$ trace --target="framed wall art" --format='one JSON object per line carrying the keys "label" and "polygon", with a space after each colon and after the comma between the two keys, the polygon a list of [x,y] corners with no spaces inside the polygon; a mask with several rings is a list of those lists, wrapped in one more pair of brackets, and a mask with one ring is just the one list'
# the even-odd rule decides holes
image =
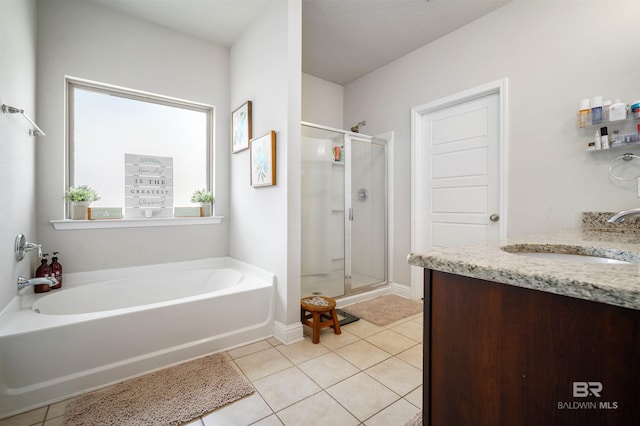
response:
{"label": "framed wall art", "polygon": [[251,183],[253,187],[271,186],[276,184],[276,132],[272,130],[266,135],[250,140]]}
{"label": "framed wall art", "polygon": [[252,137],[252,120],[251,116],[252,112],[252,105],[251,101],[248,101],[232,112],[232,154],[249,148],[249,143]]}

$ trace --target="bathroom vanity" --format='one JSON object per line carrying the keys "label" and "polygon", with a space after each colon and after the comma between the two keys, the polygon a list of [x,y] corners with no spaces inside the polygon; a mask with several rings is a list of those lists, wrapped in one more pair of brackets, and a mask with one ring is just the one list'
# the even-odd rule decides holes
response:
{"label": "bathroom vanity", "polygon": [[[424,367],[423,408],[425,425],[621,425],[640,424],[640,266],[640,233],[578,231],[525,237],[486,245],[440,249],[422,254],[409,254],[409,264],[424,268]],[[605,263],[609,257],[632,263]]]}

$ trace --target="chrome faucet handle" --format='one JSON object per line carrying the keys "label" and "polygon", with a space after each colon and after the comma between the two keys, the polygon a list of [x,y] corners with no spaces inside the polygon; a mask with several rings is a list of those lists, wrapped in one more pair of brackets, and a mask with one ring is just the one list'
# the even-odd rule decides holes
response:
{"label": "chrome faucet handle", "polygon": [[14,255],[16,260],[20,261],[24,258],[26,253],[33,250],[38,250],[38,256],[42,259],[42,245],[28,242],[23,234],[18,234],[16,237],[14,247]]}

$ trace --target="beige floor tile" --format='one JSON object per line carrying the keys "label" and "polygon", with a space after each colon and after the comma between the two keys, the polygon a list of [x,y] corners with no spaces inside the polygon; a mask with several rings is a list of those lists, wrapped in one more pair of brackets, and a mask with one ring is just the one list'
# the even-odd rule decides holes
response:
{"label": "beige floor tile", "polygon": [[417,344],[416,342],[392,330],[384,330],[384,331],[368,337],[365,340],[379,348],[393,355],[395,355],[408,349]]}
{"label": "beige floor tile", "polygon": [[360,370],[335,353],[328,353],[298,365],[299,368],[319,385],[323,388],[331,386],[353,375],[357,374]]}
{"label": "beige floor tile", "polygon": [[203,426],[203,422],[201,418],[196,418],[198,419],[195,419],[190,422],[185,424],[184,426]]}
{"label": "beige floor tile", "polygon": [[299,364],[327,353],[330,351],[325,346],[313,343],[311,339],[306,337],[301,341],[287,345],[280,345],[275,348],[289,359],[289,360],[295,364]]}
{"label": "beige floor tile", "polygon": [[36,424],[41,423],[45,420],[45,417],[48,407],[42,407],[37,409],[36,409],[1,420],[0,421],[0,426],[27,426]]}
{"label": "beige floor tile", "polygon": [[293,366],[293,365],[287,358],[274,348],[269,349],[258,352],[239,358],[235,359],[236,363],[249,380],[253,381]]}
{"label": "beige floor tile", "polygon": [[396,332],[417,342],[423,342],[423,329],[422,325],[417,323],[413,321],[407,321],[390,329]]}
{"label": "beige floor tile", "polygon": [[336,350],[335,353],[339,355],[355,366],[362,370],[364,370],[390,357],[390,354],[378,348],[372,344],[364,340],[360,340],[352,344]]}
{"label": "beige floor tile", "polygon": [[201,418],[205,426],[225,426],[248,425],[271,415],[274,413],[258,392],[252,394],[225,406]]}
{"label": "beige floor tile", "polygon": [[63,401],[50,405],[46,415],[46,419],[49,420],[58,417],[63,416],[67,405],[73,399],[68,399]]}
{"label": "beige floor tile", "polygon": [[320,392],[293,405],[277,413],[285,426],[298,426],[302,425],[309,426],[315,426],[336,425],[345,426],[358,425],[360,422],[325,392]]}
{"label": "beige floor tile", "polygon": [[421,370],[411,365],[406,362],[393,357],[373,366],[365,371],[366,373],[398,394],[402,396],[407,394],[422,385],[423,378]]}
{"label": "beige floor tile", "polygon": [[266,349],[269,349],[273,346],[265,340],[263,340],[254,343],[231,350],[227,352],[232,359],[234,359],[246,356]]}
{"label": "beige floor tile", "polygon": [[385,325],[384,328],[393,328],[397,326],[406,322],[413,321],[423,316],[423,313],[419,313],[408,317],[406,317],[392,323]]}
{"label": "beige floor tile", "polygon": [[417,368],[422,369],[423,367],[423,344],[418,344],[396,355],[396,357],[402,360],[407,362]]}
{"label": "beige floor tile", "polygon": [[292,367],[271,375],[254,381],[253,384],[265,401],[268,403],[272,410],[276,412],[316,393],[322,389],[308,377],[297,367]]}
{"label": "beige floor tile", "polygon": [[320,343],[324,346],[333,351],[340,348],[360,340],[361,338],[347,331],[343,327],[341,334],[337,335],[332,332],[330,333],[321,333],[320,339]]}
{"label": "beige floor tile", "polygon": [[413,418],[413,417],[419,410],[404,399],[401,399],[394,403],[364,422],[365,426],[380,426],[399,425],[403,425]]}
{"label": "beige floor tile", "polygon": [[[64,422],[64,417],[62,416],[57,416],[59,417],[52,418],[48,420],[46,420],[43,424],[43,426],[63,426]],[[196,425],[201,426],[201,424]]]}
{"label": "beige floor tile", "polygon": [[417,318],[410,320],[413,322],[417,324],[422,325],[424,324],[424,314],[420,314],[420,315],[416,317]]}
{"label": "beige floor tile", "polygon": [[267,339],[267,343],[268,342],[273,346],[277,346],[282,345],[282,342],[274,337]]}
{"label": "beige floor tile", "polygon": [[423,403],[423,386],[420,386],[420,387],[411,392],[404,397],[405,399],[421,410],[423,406],[422,401]]}
{"label": "beige floor tile", "polygon": [[399,399],[399,396],[366,374],[360,373],[327,389],[326,392],[330,395],[352,414],[362,421],[372,416],[394,402]]}
{"label": "beige floor tile", "polygon": [[257,422],[252,424],[252,426],[283,426],[283,424],[277,416],[278,415],[274,414],[270,416]]}
{"label": "beige floor tile", "polygon": [[377,333],[385,329],[384,328],[371,323],[365,320],[362,319],[346,325],[342,328],[350,333],[355,335],[361,338],[365,338],[369,336]]}

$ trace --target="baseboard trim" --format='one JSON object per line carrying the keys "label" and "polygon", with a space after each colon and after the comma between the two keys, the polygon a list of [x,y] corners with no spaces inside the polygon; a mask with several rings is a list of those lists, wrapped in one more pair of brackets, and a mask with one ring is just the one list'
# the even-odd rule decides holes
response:
{"label": "baseboard trim", "polygon": [[286,345],[297,342],[303,340],[303,326],[301,322],[295,323],[296,324],[287,325],[281,322],[276,320],[273,325],[273,334],[275,338],[281,342]]}

